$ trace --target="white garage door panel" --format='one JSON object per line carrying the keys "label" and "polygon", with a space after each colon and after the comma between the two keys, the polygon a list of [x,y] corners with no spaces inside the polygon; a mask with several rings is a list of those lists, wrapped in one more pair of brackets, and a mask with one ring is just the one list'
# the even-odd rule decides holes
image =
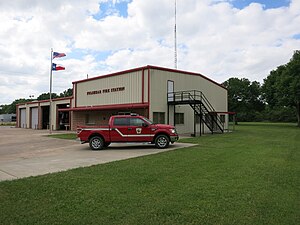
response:
{"label": "white garage door panel", "polygon": [[33,129],[37,129],[38,127],[38,108],[32,108],[31,111],[31,128]]}
{"label": "white garage door panel", "polygon": [[22,128],[26,128],[26,109],[21,109],[20,112],[21,117],[20,118],[20,127]]}

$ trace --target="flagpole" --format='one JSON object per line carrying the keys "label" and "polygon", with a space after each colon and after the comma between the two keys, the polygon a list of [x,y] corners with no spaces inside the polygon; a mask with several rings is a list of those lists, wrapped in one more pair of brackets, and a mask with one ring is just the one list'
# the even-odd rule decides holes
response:
{"label": "flagpole", "polygon": [[50,100],[49,104],[50,102],[49,109],[49,131],[51,135],[52,133],[52,117],[51,113],[52,109],[52,73],[53,67],[52,69],[53,65],[52,63],[53,55],[53,50],[51,47],[51,65],[50,69],[51,67],[50,72],[50,96],[49,100],[50,98],[49,102]]}

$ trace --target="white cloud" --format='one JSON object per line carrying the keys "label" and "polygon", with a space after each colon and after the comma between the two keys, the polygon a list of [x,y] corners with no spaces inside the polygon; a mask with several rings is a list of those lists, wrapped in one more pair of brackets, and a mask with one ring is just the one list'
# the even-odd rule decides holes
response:
{"label": "white cloud", "polygon": [[[108,13],[106,17],[99,20],[94,16],[101,12],[101,5],[111,0],[65,0],[40,1],[34,0],[16,0],[14,1],[0,1],[0,104],[7,104],[18,98],[28,98],[32,93],[36,96],[49,90],[50,48],[53,47],[55,51],[67,53],[67,57],[55,60],[65,66],[67,70],[54,73],[54,82],[53,91],[59,93],[72,86],[72,81],[86,78],[86,74],[94,76],[116,71],[150,64],[159,66],[174,67],[174,48],[173,44],[174,16],[174,0],[131,0],[112,0],[112,6],[121,2],[128,2],[128,17],[123,17],[118,13]],[[215,0],[177,0],[177,13],[178,63],[179,69],[199,72],[219,82],[223,82],[232,76],[246,77],[252,80],[262,81],[271,70],[282,64],[287,63],[296,49],[300,49],[300,40],[292,37],[300,33],[298,28],[300,23],[300,1],[293,0],[288,7],[269,9],[257,3],[253,3],[242,9],[233,8],[231,1]],[[106,58],[96,58],[102,52],[111,52]]]}

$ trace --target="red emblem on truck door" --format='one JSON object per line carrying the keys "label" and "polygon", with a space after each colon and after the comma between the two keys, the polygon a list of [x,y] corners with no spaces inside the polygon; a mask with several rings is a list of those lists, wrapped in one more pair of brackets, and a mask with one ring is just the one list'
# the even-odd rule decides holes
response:
{"label": "red emblem on truck door", "polygon": [[141,134],[142,132],[142,128],[136,128],[136,132],[137,134]]}

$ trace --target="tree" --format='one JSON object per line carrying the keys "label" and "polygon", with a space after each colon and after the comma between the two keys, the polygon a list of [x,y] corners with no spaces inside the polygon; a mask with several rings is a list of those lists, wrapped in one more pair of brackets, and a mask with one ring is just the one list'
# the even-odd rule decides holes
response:
{"label": "tree", "polygon": [[271,71],[268,77],[264,81],[263,90],[265,99],[268,104],[270,108],[281,107],[288,107],[295,111],[297,117],[298,123],[298,127],[300,127],[300,50],[295,51],[291,60],[287,64],[279,66],[276,70]]}
{"label": "tree", "polygon": [[[59,95],[55,93],[52,93],[52,99],[53,99],[61,97],[68,97],[73,95],[73,90],[74,89],[70,88],[66,90],[59,94]],[[50,94],[49,92],[47,93],[42,93],[42,94],[38,96],[37,100],[46,100],[50,99]]]}
{"label": "tree", "polygon": [[[50,99],[50,93],[49,92],[47,93],[42,93],[42,94],[38,96],[37,100],[46,100]],[[59,97],[56,93],[52,93],[51,95],[52,99],[54,99]]]}
{"label": "tree", "polygon": [[31,101],[31,99],[18,99],[14,100],[11,104],[7,105],[4,105],[2,108],[2,112],[0,113],[7,114],[15,114],[16,112],[16,105],[19,104]]}
{"label": "tree", "polygon": [[259,115],[265,109],[265,105],[262,99],[261,88],[260,83],[256,81],[252,82],[245,78],[240,79],[238,78],[231,78],[222,84],[228,89],[228,99],[229,111],[233,111],[238,113],[238,117],[240,121],[256,121],[261,119]]}
{"label": "tree", "polygon": [[74,89],[70,88],[66,90],[61,93],[60,92],[60,97],[69,97],[73,95],[73,90]]}
{"label": "tree", "polygon": [[[0,105],[0,114],[15,114],[16,112],[16,105],[19,104],[29,102],[34,100],[32,99],[25,99],[21,98],[23,99],[18,99],[14,100],[11,104],[7,105]],[[68,97],[73,95],[73,89],[71,88],[68,89],[58,95],[56,93],[52,93],[52,99],[58,98],[61,97]],[[38,96],[37,100],[47,100],[50,98],[50,94],[49,92],[47,93],[42,93],[42,94]]]}
{"label": "tree", "polygon": [[6,113],[8,106],[9,105],[0,105],[0,114],[6,114]]}

